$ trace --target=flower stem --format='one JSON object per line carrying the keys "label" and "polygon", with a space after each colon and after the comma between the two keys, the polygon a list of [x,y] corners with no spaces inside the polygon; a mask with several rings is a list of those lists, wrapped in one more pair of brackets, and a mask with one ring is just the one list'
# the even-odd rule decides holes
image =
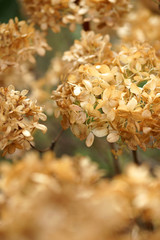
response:
{"label": "flower stem", "polygon": [[[112,151],[111,151],[113,162],[114,167],[115,175],[117,175],[121,173],[121,170],[118,157],[119,156],[115,157],[115,156]],[[111,150],[115,150],[116,152],[115,144],[113,143],[109,143]]]}
{"label": "flower stem", "polygon": [[50,146],[47,148],[43,150],[38,149],[30,143],[31,147],[40,153],[44,153],[45,152],[53,150],[51,151],[53,151],[55,146],[62,134],[64,130],[62,129],[56,137],[52,142]]}
{"label": "flower stem", "polygon": [[90,31],[90,23],[87,21],[88,22],[84,22],[83,25],[83,30],[88,31]]}
{"label": "flower stem", "polygon": [[137,154],[137,150],[132,150],[133,159],[135,164],[139,166],[140,164],[141,166],[141,163],[138,158]]}

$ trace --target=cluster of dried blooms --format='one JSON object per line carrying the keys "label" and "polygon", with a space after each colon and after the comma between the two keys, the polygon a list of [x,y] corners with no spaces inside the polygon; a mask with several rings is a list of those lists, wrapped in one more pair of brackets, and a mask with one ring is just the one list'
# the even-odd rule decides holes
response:
{"label": "cluster of dried blooms", "polygon": [[111,49],[112,44],[111,46],[109,35],[102,36],[101,34],[96,34],[92,31],[87,31],[89,32],[82,31],[81,34],[81,39],[79,40],[75,40],[74,44],[73,45],[70,49],[69,51],[64,52],[63,59],[65,67],[68,72],[70,71],[70,72],[79,67],[80,65],[89,63],[94,64],[100,64],[104,63],[105,64],[109,64],[113,61],[114,57],[114,53]]}
{"label": "cluster of dried blooms", "polygon": [[147,41],[154,47],[155,47],[157,55],[159,56],[160,54],[160,33],[158,30],[160,27],[160,15],[156,14],[155,14],[150,10],[140,5],[137,10],[133,11],[132,11],[127,15],[126,22],[123,27],[118,28],[118,34],[121,40],[125,42],[125,43],[129,43],[134,41],[137,40],[142,42],[146,42]]}
{"label": "cluster of dried blooms", "polygon": [[[109,35],[103,36],[99,34],[96,34],[92,31],[87,32],[83,31],[81,33],[81,40],[75,40],[74,45],[70,49],[70,51],[66,51],[63,56],[64,57],[57,56],[53,58],[49,67],[47,71],[44,76],[36,81],[30,81],[32,90],[31,96],[37,99],[38,103],[45,104],[45,110],[49,115],[53,114],[54,106],[53,101],[47,101],[50,97],[52,89],[56,86],[62,81],[62,82],[66,81],[67,75],[82,64],[91,63],[97,64],[101,63],[110,64],[114,58],[114,54],[111,50],[111,44],[109,40]],[[25,82],[25,79],[22,81]]]}
{"label": "cluster of dried blooms", "polygon": [[34,153],[30,153],[21,161],[13,165],[5,163],[1,165],[1,176],[0,183],[1,187],[0,200],[0,237],[4,240],[15,240],[19,239],[24,240],[36,239],[41,240],[63,239],[80,240],[84,239],[93,240],[101,239],[120,240],[143,240],[147,239],[158,240],[160,237],[160,195],[159,191],[160,183],[160,176],[158,168],[154,178],[151,174],[147,166],[138,167],[134,166],[129,166],[124,174],[110,180],[102,179],[101,177],[103,173],[92,163],[85,157],[80,158],[76,157],[73,158],[65,156],[60,159],[56,159],[51,152],[47,152],[39,161],[39,156]]}
{"label": "cluster of dried blooms", "polygon": [[[53,59],[49,68],[45,75],[37,81],[27,62],[35,63],[34,54],[44,55],[49,48],[43,36],[36,30],[32,24],[28,24],[24,21],[12,20],[7,24],[0,24],[0,48],[1,52],[0,63],[0,149],[4,155],[14,153],[16,149],[29,149],[32,144],[34,130],[38,129],[45,132],[47,128],[38,122],[41,120],[46,121],[46,116],[36,102],[26,97],[28,90],[16,91],[10,83],[14,81],[19,90],[26,87],[31,89],[31,96],[37,99],[38,103],[45,103],[46,113],[50,114],[54,109],[55,117],[62,116],[61,124],[64,129],[70,128],[73,133],[81,140],[85,140],[88,147],[92,145],[95,137],[105,137],[109,143],[125,142],[131,150],[136,150],[139,145],[145,151],[147,147],[160,148],[160,51],[159,18],[146,9],[140,7],[138,11],[129,13],[124,27],[118,29],[119,36],[126,45],[112,50],[109,35],[96,34],[92,31],[86,32],[82,31],[80,40],[76,40],[70,50],[64,53],[62,59],[57,57]],[[7,240],[51,240],[55,239],[62,240],[68,239],[73,240],[98,240],[144,240],[149,239],[160,240],[160,169],[152,170],[147,166],[137,167],[133,165],[129,166],[124,173],[110,180],[105,178],[105,173],[86,157],[72,157],[64,156],[59,159],[55,157],[54,153],[49,151],[45,153],[29,152],[19,161],[13,164],[2,162],[0,169],[0,239]],[[123,16],[130,10],[130,0],[21,0],[26,11],[32,22],[40,25],[41,29],[45,31],[50,28],[55,32],[68,25],[72,32],[77,24],[82,24],[85,30],[89,26],[97,31],[105,31],[109,26],[112,30],[124,20]],[[115,161],[123,150],[114,148],[111,152],[115,155]],[[53,93],[52,97],[54,101],[48,100],[54,86],[58,84],[61,79],[61,84]],[[145,2],[150,4],[150,0],[142,0]],[[132,40],[136,41],[131,45]]]}
{"label": "cluster of dried blooms", "polygon": [[55,32],[59,32],[62,27],[68,25],[71,31],[74,31],[76,23],[81,24],[87,22],[91,21],[98,25],[98,28],[103,28],[104,26],[108,26],[112,27],[118,23],[122,21],[122,16],[126,14],[130,9],[130,0],[88,0],[40,0],[41,1],[33,0],[22,0],[23,4],[25,10],[31,18],[33,22],[39,25],[42,30],[46,30],[50,28]]}
{"label": "cluster of dried blooms", "polygon": [[4,155],[7,153],[14,153],[16,149],[30,149],[30,143],[33,139],[32,133],[35,129],[39,129],[44,132],[46,131],[46,127],[38,122],[40,118],[43,122],[46,118],[45,114],[42,113],[42,107],[37,106],[35,101],[28,99],[25,95],[29,92],[26,90],[20,91],[15,91],[14,87],[11,85],[7,88],[0,87],[0,103],[1,101],[0,110],[0,150],[2,150]]}
{"label": "cluster of dried blooms", "polygon": [[63,116],[62,125],[64,129],[71,127],[72,132],[81,140],[86,139],[86,145],[91,146],[94,140],[94,136],[101,137],[107,136],[107,142],[117,142],[121,138],[133,151],[139,146],[144,150],[148,147],[155,147],[159,148],[160,144],[160,136],[159,125],[160,121],[159,114],[160,110],[159,106],[160,102],[159,86],[160,72],[160,59],[156,56],[154,48],[147,44],[135,43],[131,48],[123,46],[121,50],[110,64],[88,64],[82,65],[69,74],[67,81],[58,86],[57,90],[53,92],[53,98],[56,102],[57,106],[55,110],[57,117],[60,113]]}
{"label": "cluster of dried blooms", "polygon": [[34,28],[32,24],[28,25],[25,21],[19,21],[16,17],[15,20],[10,20],[8,24],[4,23],[0,25],[0,49],[1,53],[0,62],[0,73],[6,70],[10,67],[15,67],[27,61],[34,63],[35,61],[34,56],[35,52],[42,56],[45,54],[46,49],[49,49],[48,45],[45,40],[41,33]]}

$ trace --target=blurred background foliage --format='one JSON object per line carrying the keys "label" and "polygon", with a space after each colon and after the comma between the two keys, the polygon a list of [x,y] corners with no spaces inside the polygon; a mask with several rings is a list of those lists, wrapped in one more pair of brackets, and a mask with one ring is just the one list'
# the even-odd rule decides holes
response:
{"label": "blurred background foliage", "polygon": [[[104,138],[101,139],[97,138],[91,148],[87,148],[84,142],[82,142],[78,139],[68,130],[62,133],[62,135],[55,147],[56,156],[60,156],[64,154],[74,155],[76,154],[87,155],[91,157],[93,161],[98,162],[100,167],[107,170],[109,176],[113,175],[114,170],[110,148]],[[63,28],[61,32],[56,34],[51,31],[48,32],[47,40],[52,49],[51,51],[48,51],[45,57],[37,57],[37,61],[35,70],[37,78],[42,77],[47,69],[49,65],[52,58],[58,54],[62,54],[64,51],[68,50],[73,43],[75,39],[79,39],[80,37],[81,26],[77,26],[76,31],[72,33],[66,28]],[[61,131],[60,120],[56,120],[53,116],[49,116],[47,122],[48,132],[44,135],[38,131],[35,133],[35,137],[36,147],[39,149],[44,149],[49,146],[52,141],[58,134]],[[7,23],[10,18],[18,17],[21,20],[26,18],[25,14],[22,10],[20,5],[18,1],[14,0],[0,0],[0,23]],[[139,159],[142,161],[150,162],[152,165],[159,164],[159,150],[148,149],[145,153],[139,149],[138,152]],[[132,155],[130,151],[123,145],[124,154],[120,158],[120,163],[122,167],[132,160]],[[116,41],[113,37],[114,43]]]}

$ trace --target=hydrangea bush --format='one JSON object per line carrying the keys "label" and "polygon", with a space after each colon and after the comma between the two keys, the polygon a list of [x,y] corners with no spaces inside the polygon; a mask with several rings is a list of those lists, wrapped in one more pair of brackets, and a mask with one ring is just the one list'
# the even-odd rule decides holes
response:
{"label": "hydrangea bush", "polygon": [[[27,20],[10,19],[8,23],[0,23],[0,51],[0,148],[2,159],[0,163],[0,240],[63,240],[67,239],[80,240],[86,239],[91,240],[144,240],[149,239],[156,240],[160,239],[160,167],[152,162],[146,163],[137,157],[137,150],[160,149],[160,70],[159,1],[100,0],[19,0],[22,11],[28,16]],[[62,132],[68,128],[80,140],[85,142],[87,148],[95,149],[97,138],[105,138],[103,149],[109,149],[112,155],[112,159],[115,172],[111,179],[105,169],[100,169],[98,163],[102,162],[101,149],[96,163],[87,156],[72,156],[64,155],[60,157],[56,156],[55,146],[58,142]],[[81,27],[80,39],[76,39],[70,49],[52,58],[51,63],[42,77],[35,66],[37,55],[44,56],[51,48],[47,42],[49,28],[56,34],[65,27],[74,32],[78,23]],[[38,129],[44,133],[52,127],[56,129],[55,118],[61,123],[62,130],[57,136],[53,136],[53,140],[50,146],[45,149],[38,148],[34,143],[35,133]],[[129,164],[125,164],[124,149],[133,153],[133,157],[128,157]],[[45,123],[47,116],[49,120]],[[66,144],[65,140],[62,145]]]}

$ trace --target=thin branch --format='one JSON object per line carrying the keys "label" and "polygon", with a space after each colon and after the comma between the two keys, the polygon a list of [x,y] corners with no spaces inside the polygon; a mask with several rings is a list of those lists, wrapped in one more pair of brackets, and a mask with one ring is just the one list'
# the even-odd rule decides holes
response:
{"label": "thin branch", "polygon": [[160,1],[158,0],[151,0],[154,2],[159,5],[160,5]]}
{"label": "thin branch", "polygon": [[133,159],[135,164],[139,166],[140,164],[141,166],[141,163],[138,158],[137,151],[138,150],[132,150]]}
{"label": "thin branch", "polygon": [[41,153],[43,153],[49,151],[53,151],[55,147],[55,146],[62,134],[64,130],[62,129],[56,137],[52,142],[50,146],[47,148],[43,150],[38,149],[30,143],[31,147],[37,151]]}
{"label": "thin branch", "polygon": [[88,31],[90,31],[90,23],[87,21],[88,22],[84,22],[83,25],[83,30]]}
{"label": "thin branch", "polygon": [[[111,151],[112,155],[113,163],[116,176],[117,175],[121,173],[121,170],[118,157],[115,157],[115,156],[112,151]],[[109,143],[111,150],[113,150],[115,150],[116,152],[115,144],[113,143]]]}

